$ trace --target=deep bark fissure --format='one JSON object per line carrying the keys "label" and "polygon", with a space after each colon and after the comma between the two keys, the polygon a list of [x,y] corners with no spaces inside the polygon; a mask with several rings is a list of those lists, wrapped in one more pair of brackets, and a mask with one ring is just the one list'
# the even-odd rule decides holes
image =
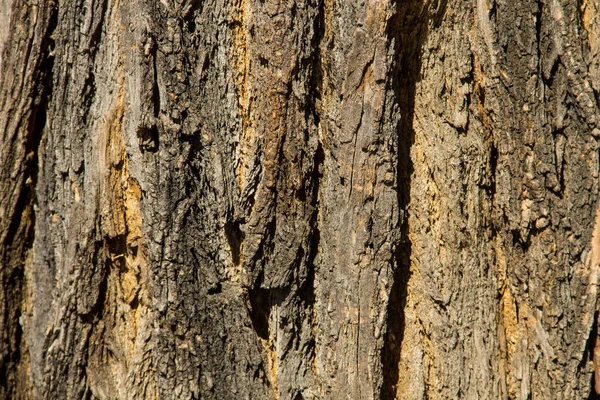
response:
{"label": "deep bark fissure", "polygon": [[152,104],[148,108],[152,110],[152,116],[150,121],[146,121],[137,128],[137,135],[139,143],[139,147],[142,152],[156,153],[159,148],[159,131],[158,126],[161,107],[161,101],[160,97],[157,59],[158,55],[158,45],[155,38],[152,34],[147,40],[149,40],[147,52],[150,58],[152,83],[151,81],[151,93],[150,100]]}
{"label": "deep bark fissure", "polygon": [[536,36],[537,52],[538,66],[538,70],[543,77],[542,69],[541,52],[541,46],[542,26],[543,4],[541,0],[537,0],[537,6],[535,12],[535,30]]}
{"label": "deep bark fissure", "polygon": [[595,360],[598,356],[598,354],[595,354],[598,348],[599,343],[598,330],[598,325],[599,311],[594,312],[594,316],[590,333],[586,343],[584,354],[579,364],[580,369],[584,368],[585,364],[591,362],[595,365],[590,379],[590,394],[587,400],[596,400],[600,398],[600,394],[596,390],[596,375]]}
{"label": "deep bark fissure", "polygon": [[499,157],[497,146],[492,142],[490,146],[489,159],[489,163],[490,173],[486,183],[481,186],[485,191],[489,199],[491,205],[494,206],[494,200],[496,196],[496,179],[497,181],[496,174],[498,163],[498,155]]}
{"label": "deep bark fissure", "polygon": [[420,0],[412,0],[407,2],[396,2],[396,13],[388,25],[388,36],[394,43],[394,61],[391,85],[400,115],[397,128],[398,135],[397,144],[398,149],[396,170],[397,200],[400,213],[398,224],[400,228],[400,238],[393,249],[393,279],[387,313],[387,329],[384,339],[382,361],[384,374],[381,395],[382,400],[396,398],[399,375],[399,366],[405,323],[404,310],[407,299],[407,287],[411,272],[411,242],[409,236],[411,189],[411,176],[414,170],[411,155],[411,148],[415,140],[414,121],[416,86],[420,79],[421,59],[421,49],[428,33],[429,14],[425,4]]}
{"label": "deep bark fissure", "polygon": [[[316,260],[318,255],[321,237],[319,226],[320,210],[319,198],[320,194],[320,183],[322,175],[321,169],[324,161],[324,151],[320,142],[315,155],[315,161],[311,179],[313,184],[311,204],[313,209],[310,224],[311,229],[310,234],[309,249],[306,264],[307,271],[305,280],[298,290],[298,294],[308,312],[311,328],[315,322],[314,307],[316,298],[314,285],[315,279]],[[312,331],[312,341],[311,356],[314,360],[314,344],[316,339]]]}
{"label": "deep bark fissure", "polygon": [[[82,99],[83,111],[82,117],[84,124],[88,123],[89,112],[95,99],[97,90],[96,85],[96,77],[94,69],[95,62],[102,38],[103,30],[105,29],[104,24],[106,18],[106,14],[108,10],[108,0],[102,0],[100,7],[100,13],[101,15],[96,25],[90,33],[89,40],[87,47],[87,52],[90,60],[86,79],[85,79],[81,95]],[[89,12],[93,12],[93,10],[89,10]]]}
{"label": "deep bark fissure", "polygon": [[250,289],[248,292],[248,297],[250,305],[250,318],[252,322],[253,328],[256,334],[261,340],[269,340],[269,315],[271,307],[268,291],[261,289]]}
{"label": "deep bark fissure", "polygon": [[239,265],[241,260],[241,249],[244,238],[245,235],[241,229],[239,221],[235,221],[229,220],[225,225],[225,235],[227,239],[229,246],[231,250],[231,254],[234,265]]}
{"label": "deep bark fissure", "polygon": [[96,323],[103,318],[104,308],[106,301],[108,286],[108,278],[111,260],[106,255],[105,250],[108,246],[109,252],[112,252],[110,242],[97,240],[94,245],[94,251],[92,257],[93,262],[91,263],[100,270],[96,272],[101,275],[97,291],[97,299],[88,312],[84,314],[79,314],[81,321],[87,324],[92,324]]}
{"label": "deep bark fissure", "polygon": [[[57,26],[58,12],[57,7],[51,7],[48,26],[42,41],[42,54],[39,62],[35,69],[36,73],[34,91],[32,95],[32,108],[27,126],[27,133],[25,141],[25,152],[23,181],[24,185],[20,188],[21,192],[16,207],[13,219],[9,225],[7,238],[10,242],[3,244],[9,248],[12,242],[17,242],[17,232],[22,222],[21,218],[25,209],[32,206],[35,199],[35,189],[37,181],[38,167],[38,149],[46,126],[47,112],[52,94],[53,82],[54,54],[53,56],[54,43],[53,34]],[[27,242],[30,246],[33,241],[33,236]],[[27,235],[33,235],[33,229]],[[30,226],[33,228],[33,220]]]}

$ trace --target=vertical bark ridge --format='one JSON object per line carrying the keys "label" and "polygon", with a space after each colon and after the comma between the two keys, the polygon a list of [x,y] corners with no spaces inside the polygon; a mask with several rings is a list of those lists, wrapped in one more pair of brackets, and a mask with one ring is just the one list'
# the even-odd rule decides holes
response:
{"label": "vertical bark ridge", "polygon": [[[579,3],[579,22],[583,30],[587,35],[587,50],[584,46],[584,53],[587,58],[588,67],[588,71],[590,78],[590,83],[594,93],[596,104],[599,104],[600,80],[600,33],[597,28],[599,13],[597,1],[580,0]],[[594,317],[591,323],[590,330],[589,344],[587,352],[593,363],[593,373],[591,379],[589,400],[600,398],[600,337],[598,334],[598,305],[596,304]],[[592,291],[591,296],[597,297],[597,293],[592,292],[597,289],[594,281],[598,279],[597,276],[598,261],[596,260],[598,241],[598,210],[597,208],[594,229],[592,234],[591,255],[590,266],[592,270],[590,274],[590,288]],[[600,131],[592,131],[592,135],[596,137],[600,136]],[[582,362],[585,363],[585,355]]]}
{"label": "vertical bark ridge", "polygon": [[[274,2],[254,3],[248,7],[255,21],[248,30],[253,32],[253,47],[248,49],[248,98],[255,110],[250,123],[254,131],[250,164],[255,165],[253,183],[242,190],[240,207],[243,217],[243,263],[251,304],[251,314],[264,347],[264,361],[270,374],[271,387],[276,397],[291,398],[306,396],[316,382],[312,369],[314,335],[312,331],[314,269],[319,243],[311,234],[318,235],[318,208],[320,169],[323,157],[319,139],[320,45],[319,30],[322,23],[322,2],[300,1],[285,7]],[[247,202],[246,189],[252,190],[255,201]],[[305,233],[294,239],[293,231]]]}
{"label": "vertical bark ridge", "polygon": [[[250,157],[256,157],[252,153],[253,148],[254,136],[252,109],[252,97],[249,98],[249,52],[248,25],[249,25],[247,13],[251,12],[250,6],[250,2],[246,0],[241,0],[238,6],[237,15],[234,19],[234,45],[232,49],[235,55],[235,68],[237,76],[238,97],[242,122],[238,157],[237,161],[238,165],[237,172],[240,194],[242,200],[247,212],[251,210],[254,203],[254,198],[256,187],[256,179],[260,179],[259,172],[252,169],[256,162]],[[249,181],[247,177],[249,173],[253,180]]]}
{"label": "vertical bark ridge", "polygon": [[[498,150],[498,187],[495,208],[499,248],[495,251],[499,269],[507,272],[503,279],[505,287],[501,302],[505,347],[507,351],[506,374],[507,393],[509,397],[523,398],[531,394],[550,395],[552,385],[562,386],[566,397],[583,397],[590,374],[590,367],[579,368],[556,354],[553,350],[566,346],[571,348],[577,359],[583,360],[583,335],[594,296],[585,296],[586,300],[578,306],[577,316],[566,317],[563,312],[570,313],[564,302],[557,300],[557,290],[569,293],[584,287],[589,275],[581,269],[585,259],[565,255],[580,253],[587,245],[574,237],[591,237],[591,226],[588,222],[592,217],[597,189],[596,182],[583,189],[574,187],[575,176],[595,176],[597,167],[588,163],[584,166],[570,149],[575,147],[595,160],[589,135],[596,123],[588,112],[597,107],[589,86],[583,82],[589,79],[587,73],[566,77],[565,70],[581,70],[584,46],[574,43],[573,38],[579,37],[581,26],[577,1],[565,4],[536,2],[513,11],[496,5],[498,35],[505,35],[514,16],[531,10],[536,18],[520,29],[524,32],[519,41],[508,39],[506,48],[498,55],[501,79],[506,83],[506,93],[491,92],[492,98],[507,96],[525,104],[511,111],[520,125],[511,129],[494,122],[494,145]],[[511,142],[505,139],[514,129],[527,132],[517,141],[522,147],[505,146]],[[514,61],[519,53],[528,54],[529,64],[517,67]],[[541,353],[544,367],[527,366],[529,360]],[[525,161],[519,164],[507,160],[514,154]],[[564,265],[563,271],[553,271],[549,265]],[[506,120],[508,113],[499,113],[497,120]],[[568,327],[560,321],[565,317],[572,321]],[[523,259],[528,260],[528,273],[523,266]],[[577,222],[570,220],[574,212],[578,214]]]}
{"label": "vertical bark ridge", "polygon": [[321,322],[318,327],[316,354],[324,397],[380,397],[382,382],[382,352],[390,287],[392,283],[393,257],[392,247],[396,244],[399,218],[397,204],[396,177],[397,127],[387,77],[391,69],[390,60],[393,49],[387,42],[385,35],[392,8],[387,2],[352,5],[333,2],[326,5],[325,20],[329,30],[324,36],[327,52],[323,51],[324,89],[322,94],[323,116],[322,140],[324,153],[322,212],[320,265],[316,272],[315,286],[317,313]]}
{"label": "vertical bark ridge", "polygon": [[[43,5],[39,7],[12,13],[6,22],[7,26],[16,28],[8,30],[7,43],[25,43],[26,51],[8,52],[9,47],[3,48],[3,71],[0,75],[0,114],[3,126],[1,137],[5,143],[0,151],[2,168],[0,178],[4,183],[0,201],[0,280],[2,287],[0,298],[0,319],[2,348],[0,352],[0,397],[5,398],[34,396],[33,387],[29,372],[31,367],[28,344],[23,332],[21,317],[31,308],[26,278],[27,270],[33,266],[31,251],[35,239],[36,199],[35,190],[38,178],[38,154],[41,140],[47,125],[49,105],[52,97],[54,60],[53,53],[54,40],[52,36],[56,27],[57,9],[55,5]],[[12,6],[18,9],[21,4],[15,2]],[[11,66],[15,69],[9,74]]]}
{"label": "vertical bark ridge", "polygon": [[125,111],[125,79],[123,73],[119,72],[114,103],[105,118],[105,126],[100,126],[104,149],[100,154],[105,168],[100,186],[100,211],[97,222],[104,240],[93,255],[104,265],[104,270],[99,272],[101,282],[96,304],[85,315],[92,327],[89,340],[91,349],[87,365],[102,365],[102,368],[87,366],[86,375],[92,392],[112,396],[125,397],[129,391],[139,388],[140,392],[152,396],[155,390],[153,377],[144,377],[138,370],[152,368],[149,344],[150,335],[151,303],[149,298],[150,278],[143,234],[140,202],[142,193],[136,180],[130,176],[123,131],[123,119]]}

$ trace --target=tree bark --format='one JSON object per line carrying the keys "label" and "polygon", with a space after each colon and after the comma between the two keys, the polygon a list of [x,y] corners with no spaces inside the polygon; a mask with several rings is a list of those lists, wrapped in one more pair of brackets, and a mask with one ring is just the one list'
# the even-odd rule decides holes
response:
{"label": "tree bark", "polygon": [[0,398],[31,399],[396,399],[595,399],[600,391],[600,341],[598,337],[598,292],[600,260],[599,164],[600,112],[600,0],[370,0],[361,2],[325,0],[66,0],[56,1],[0,0],[0,40]]}

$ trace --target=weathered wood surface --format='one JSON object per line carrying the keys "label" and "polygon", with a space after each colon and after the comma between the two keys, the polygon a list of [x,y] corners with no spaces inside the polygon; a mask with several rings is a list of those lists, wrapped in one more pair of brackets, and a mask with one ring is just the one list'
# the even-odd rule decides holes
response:
{"label": "weathered wood surface", "polygon": [[551,399],[593,398],[600,389],[597,288],[600,259],[600,218],[598,214],[600,41],[599,0],[408,0],[404,1],[262,0],[147,1],[83,0],[39,1],[1,0],[0,21],[0,398],[80,399],[194,399]]}

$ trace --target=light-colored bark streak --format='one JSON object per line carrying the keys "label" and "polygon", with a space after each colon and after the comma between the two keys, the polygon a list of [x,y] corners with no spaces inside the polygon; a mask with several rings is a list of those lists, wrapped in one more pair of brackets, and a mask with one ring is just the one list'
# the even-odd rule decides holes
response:
{"label": "light-colored bark streak", "polygon": [[232,51],[234,55],[234,64],[236,73],[237,87],[242,125],[240,136],[237,173],[240,193],[242,193],[247,184],[246,179],[246,175],[250,160],[248,160],[252,153],[254,137],[253,121],[250,113],[251,109],[251,99],[249,91],[249,75],[250,71],[248,34],[247,27],[247,15],[250,9],[250,0],[240,0],[235,19],[236,23],[234,30],[234,39]]}
{"label": "light-colored bark streak", "polygon": [[[107,345],[107,337],[111,339],[110,349],[114,356],[107,361],[101,358],[102,351],[92,353],[91,364],[103,364],[104,373],[113,375],[112,380],[117,383],[113,390],[123,397],[138,384],[138,367],[148,368],[147,357],[151,315],[149,295],[149,268],[145,253],[140,204],[141,190],[135,179],[129,176],[127,156],[123,139],[123,119],[125,108],[124,75],[121,73],[118,79],[117,98],[106,119],[105,135],[106,139],[105,166],[105,177],[100,191],[103,195],[101,202],[101,223],[105,236],[109,242],[105,245],[109,248],[116,246],[118,250],[109,254],[110,259],[104,308],[108,313],[101,316],[105,331],[92,336],[101,347]],[[98,374],[103,370],[93,367],[88,370],[88,375],[92,389],[97,393],[105,392],[107,384],[106,375]],[[152,392],[156,389],[146,388]],[[119,244],[111,244],[118,240]]]}
{"label": "light-colored bark streak", "polygon": [[[105,30],[116,36],[117,68],[114,72],[115,85],[114,89],[115,97],[109,109],[99,125],[100,135],[103,139],[99,144],[100,166],[101,177],[99,191],[99,220],[105,242],[104,246],[108,253],[105,296],[102,303],[103,314],[98,316],[101,329],[94,329],[90,339],[95,349],[91,352],[87,374],[92,393],[105,393],[124,398],[133,391],[144,389],[139,398],[154,398],[157,393],[152,374],[141,376],[140,370],[152,368],[151,351],[150,346],[152,313],[150,295],[150,267],[146,256],[145,239],[142,226],[141,189],[138,182],[129,174],[129,158],[125,145],[124,116],[128,113],[122,38],[118,33],[120,27],[119,1],[109,3],[107,14],[109,22]],[[109,350],[112,356],[106,359],[105,352]]]}

